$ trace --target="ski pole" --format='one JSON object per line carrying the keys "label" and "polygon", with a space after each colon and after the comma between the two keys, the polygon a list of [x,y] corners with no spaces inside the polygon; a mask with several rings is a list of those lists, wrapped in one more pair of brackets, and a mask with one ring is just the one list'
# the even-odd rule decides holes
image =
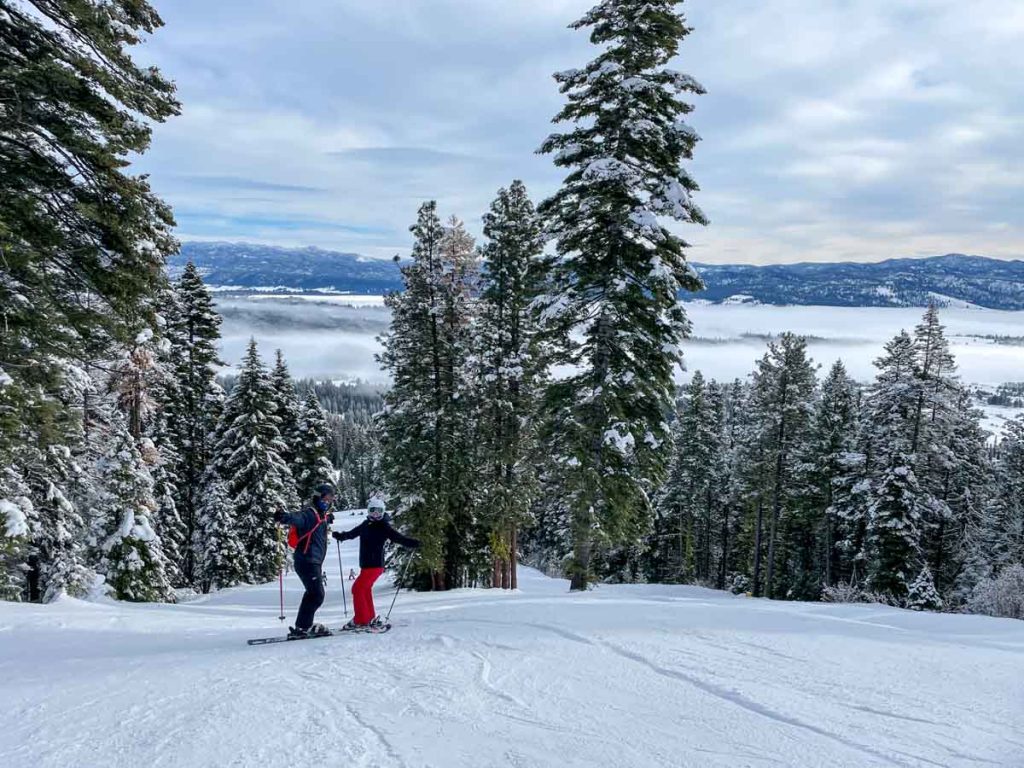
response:
{"label": "ski pole", "polygon": [[282,565],[279,570],[279,589],[280,611],[279,620],[283,622],[285,620],[284,605],[284,593],[283,584],[284,566]]}
{"label": "ski pole", "polygon": [[280,525],[276,525],[276,535],[279,552],[279,557],[281,557],[279,569],[279,603],[280,607],[279,616],[279,620],[285,622],[284,597],[283,579],[284,575],[285,559],[282,552],[283,548],[282,529]]}
{"label": "ski pole", "polygon": [[343,568],[340,545],[340,541],[336,541],[339,566],[339,580],[341,584],[341,590],[343,598],[345,617],[347,618],[348,614],[347,605],[347,597],[345,587]]}
{"label": "ski pole", "polygon": [[392,602],[385,618],[385,622],[388,622],[402,584],[404,582],[406,573],[413,556],[411,553],[403,567],[399,578],[396,583],[396,587]]}

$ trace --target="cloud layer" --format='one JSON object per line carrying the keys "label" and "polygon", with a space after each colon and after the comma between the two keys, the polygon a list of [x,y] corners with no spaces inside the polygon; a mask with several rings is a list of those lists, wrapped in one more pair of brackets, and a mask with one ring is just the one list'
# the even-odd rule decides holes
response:
{"label": "cloud layer", "polygon": [[[176,0],[157,3],[167,25],[139,51],[140,60],[156,64],[178,82],[184,115],[156,129],[152,151],[140,162],[158,191],[175,206],[181,237],[320,246],[384,257],[409,249],[408,229],[420,201],[435,197],[444,211],[458,214],[475,227],[498,187],[522,177],[537,198],[553,191],[561,177],[548,158],[533,155],[561,102],[549,73],[584,63],[595,55],[584,34],[566,28],[593,0],[394,0],[374,4],[358,0]],[[1024,257],[1024,155],[1019,138],[1024,127],[1024,93],[1017,83],[1024,55],[1024,6],[1017,0],[977,0],[969,5],[951,0],[691,0],[683,6],[694,29],[676,65],[698,78],[710,92],[697,100],[691,121],[703,137],[691,170],[704,189],[698,200],[713,222],[706,230],[686,231],[694,259],[709,262],[864,260],[960,251],[1010,258]]]}

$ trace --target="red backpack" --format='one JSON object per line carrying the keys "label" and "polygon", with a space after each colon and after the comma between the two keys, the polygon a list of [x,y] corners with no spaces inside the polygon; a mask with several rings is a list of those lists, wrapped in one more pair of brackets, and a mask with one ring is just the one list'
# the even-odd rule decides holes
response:
{"label": "red backpack", "polygon": [[317,517],[317,524],[312,528],[307,533],[300,537],[297,528],[293,525],[289,527],[288,537],[287,542],[290,549],[297,550],[300,544],[304,539],[305,543],[303,550],[303,554],[307,554],[311,541],[311,537],[320,526],[328,520],[326,515],[321,516],[319,510],[312,508]]}

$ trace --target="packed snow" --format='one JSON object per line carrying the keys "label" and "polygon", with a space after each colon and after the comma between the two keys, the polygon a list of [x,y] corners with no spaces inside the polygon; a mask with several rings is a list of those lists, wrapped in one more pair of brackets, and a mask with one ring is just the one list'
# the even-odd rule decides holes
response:
{"label": "packed snow", "polygon": [[[92,603],[64,599],[52,605],[0,604],[0,764],[9,768],[84,766],[409,766],[446,768],[500,766],[654,767],[709,766],[1024,766],[1024,622],[973,616],[922,614],[877,606],[769,602],[686,586],[603,586],[586,594],[569,594],[565,583],[522,568],[520,592],[465,590],[448,593],[400,594],[393,616],[396,626],[387,636],[348,636],[250,648],[245,639],[280,634],[277,583],[233,589],[179,605]],[[337,627],[344,619],[334,552],[328,562],[328,600],[318,617]],[[301,589],[296,577],[286,577],[287,615],[292,620]],[[386,610],[393,591],[382,581],[376,590],[378,610]],[[345,544],[346,575],[356,546]]]}

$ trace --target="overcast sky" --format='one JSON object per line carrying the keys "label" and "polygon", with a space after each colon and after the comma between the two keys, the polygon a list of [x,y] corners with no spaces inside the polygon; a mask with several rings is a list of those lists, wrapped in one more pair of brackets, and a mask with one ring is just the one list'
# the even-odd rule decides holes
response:
{"label": "overcast sky", "polygon": [[[156,64],[178,84],[184,114],[156,129],[152,151],[140,162],[156,189],[174,205],[181,239],[216,239],[317,246],[384,257],[409,250],[408,228],[421,201],[436,197],[443,212],[458,214],[475,230],[497,188],[522,177],[537,200],[552,191],[562,178],[547,157],[534,155],[561,103],[551,72],[584,64],[595,55],[584,34],[567,28],[594,0],[154,0],[167,25],[138,51],[139,60]],[[694,261],[763,263],[796,261],[867,260],[958,251],[1010,258],[1024,257],[1024,2],[1017,0],[690,0],[683,6],[693,30],[676,65],[706,85],[690,121],[702,136],[691,171],[702,187],[698,200],[713,223],[686,231]]]}

